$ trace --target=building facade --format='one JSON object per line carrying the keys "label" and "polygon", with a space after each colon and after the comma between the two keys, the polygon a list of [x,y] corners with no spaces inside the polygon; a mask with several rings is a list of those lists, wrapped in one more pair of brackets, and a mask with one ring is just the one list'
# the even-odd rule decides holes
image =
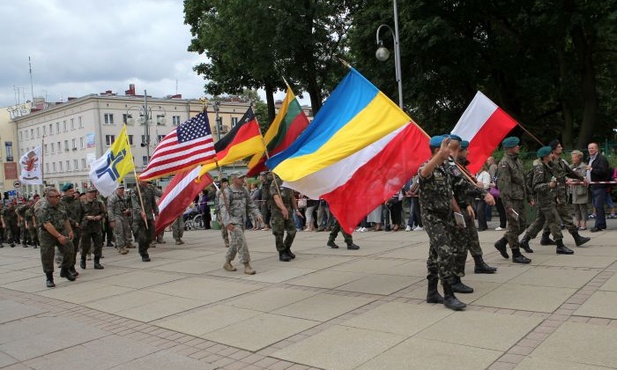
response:
{"label": "building facade", "polygon": [[[180,97],[158,98],[135,94],[133,85],[124,95],[119,96],[109,91],[77,98],[69,98],[68,101],[12,118],[14,135],[12,148],[15,162],[26,152],[42,145],[43,158],[42,163],[45,184],[60,187],[67,183],[72,183],[78,191],[84,191],[90,184],[88,176],[91,162],[102,156],[113,142],[125,122],[137,173],[144,169],[158,142],[175,127],[202,111],[204,103],[195,99],[184,99]],[[250,103],[238,101],[221,101],[216,112],[208,105],[208,114],[214,140],[218,139],[217,117],[221,127],[220,132],[222,137],[239,121],[248,108]],[[42,186],[28,186],[21,186],[20,193],[27,196],[42,191]],[[130,183],[135,181],[134,176],[127,176],[126,181]],[[5,141],[5,137],[0,130],[0,140]]]}

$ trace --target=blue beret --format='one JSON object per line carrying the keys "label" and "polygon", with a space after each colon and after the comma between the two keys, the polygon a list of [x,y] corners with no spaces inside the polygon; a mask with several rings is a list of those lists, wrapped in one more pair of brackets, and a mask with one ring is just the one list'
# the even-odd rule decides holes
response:
{"label": "blue beret", "polygon": [[446,137],[448,137],[452,140],[455,140],[461,142],[463,141],[461,137],[457,135],[454,134],[450,134]]}
{"label": "blue beret", "polygon": [[470,141],[464,140],[462,141],[461,142],[461,149],[464,150],[468,148],[470,143],[468,142]]}
{"label": "blue beret", "polygon": [[537,151],[537,157],[541,159],[551,154],[552,151],[552,147],[550,146],[544,146]]}
{"label": "blue beret", "polygon": [[438,135],[432,137],[429,142],[429,146],[432,147],[437,148],[435,147],[440,147],[441,144],[444,139],[444,136],[440,135]]}
{"label": "blue beret", "polygon": [[68,184],[64,184],[61,189],[64,193],[65,192],[69,190],[74,188],[73,184],[71,183],[66,183]]}
{"label": "blue beret", "polygon": [[508,148],[512,148],[520,144],[520,139],[517,137],[511,136],[513,137],[508,137],[502,141],[502,146],[507,149]]}

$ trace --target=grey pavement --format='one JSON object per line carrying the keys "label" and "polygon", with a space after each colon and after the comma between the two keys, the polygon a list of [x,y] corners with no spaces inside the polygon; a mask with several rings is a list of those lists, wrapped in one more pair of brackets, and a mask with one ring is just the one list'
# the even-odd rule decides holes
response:
{"label": "grey pavement", "polygon": [[531,265],[516,265],[502,258],[492,245],[503,233],[491,230],[479,233],[487,262],[499,269],[495,275],[473,274],[473,262],[468,260],[465,282],[475,288],[475,293],[457,296],[469,305],[465,312],[452,312],[441,305],[425,304],[428,237],[424,231],[354,233],[355,242],[361,246],[359,251],[326,248],[326,232],[299,232],[293,247],[297,257],[293,262],[279,263],[270,231],[246,231],[254,267],[259,273],[251,276],[222,269],[225,250],[218,230],[186,231],[184,245],[176,246],[167,234],[165,243],[151,249],[152,262],[143,264],[133,248],[128,255],[120,255],[112,248],[104,248],[103,270],[93,270],[91,260],[74,283],[55,275],[57,288],[47,289],[37,249],[17,247],[0,249],[0,368],[13,369],[269,369],[518,369],[617,369],[617,221],[609,220],[609,230],[591,234],[592,241],[577,249],[567,233],[564,241],[576,251],[574,256],[555,255],[553,247],[541,247],[535,239]]}

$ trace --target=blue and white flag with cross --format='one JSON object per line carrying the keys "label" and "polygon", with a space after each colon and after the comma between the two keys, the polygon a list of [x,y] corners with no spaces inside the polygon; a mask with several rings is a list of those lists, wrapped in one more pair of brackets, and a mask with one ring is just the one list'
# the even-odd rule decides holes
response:
{"label": "blue and white flag with cross", "polygon": [[92,183],[104,197],[110,196],[117,188],[122,181],[123,177],[134,169],[133,157],[130,148],[126,131],[126,126],[124,126],[117,138],[103,156],[92,162],[89,177]]}

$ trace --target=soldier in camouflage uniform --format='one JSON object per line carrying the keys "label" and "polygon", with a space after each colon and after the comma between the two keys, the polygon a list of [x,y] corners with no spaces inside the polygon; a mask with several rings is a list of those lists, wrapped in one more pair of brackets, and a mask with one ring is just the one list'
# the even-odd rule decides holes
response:
{"label": "soldier in camouflage uniform", "polygon": [[[455,282],[455,247],[453,243],[454,222],[453,213],[456,205],[454,201],[452,187],[452,180],[448,172],[446,161],[450,155],[449,143],[451,139],[440,136],[434,136],[429,142],[432,153],[431,159],[422,165],[419,170],[419,200],[423,224],[430,240],[429,245],[429,254],[427,262],[428,273],[427,278],[428,282],[427,303],[442,303],[448,308],[455,310],[463,310],[467,305],[458,300],[454,294],[452,286]],[[437,288],[439,280],[441,280],[444,292],[444,298],[440,295]]]}
{"label": "soldier in camouflage uniform", "polygon": [[15,204],[13,201],[9,201],[8,205],[3,209],[1,219],[2,217],[2,222],[5,232],[6,241],[10,244],[11,248],[15,247],[16,241],[19,243],[19,229],[17,221],[17,215],[15,211]]}
{"label": "soldier in camouflage uniform", "polygon": [[102,252],[103,243],[102,236],[102,221],[105,216],[105,208],[103,203],[97,199],[97,189],[91,186],[86,193],[86,200],[82,202],[83,212],[83,216],[81,224],[81,253],[80,268],[86,269],[86,258],[93,244],[94,264],[94,269],[101,269],[105,268],[100,263]]}
{"label": "soldier in camouflage uniform", "polygon": [[4,226],[1,220],[1,216],[3,213],[4,207],[5,209],[4,203],[1,199],[0,201],[0,248],[2,248],[4,247],[3,243],[7,240],[5,236],[5,231]]}
{"label": "soldier in camouflage uniform", "polygon": [[341,228],[340,224],[335,217],[333,227],[329,234],[329,239],[326,245],[334,249],[338,249],[339,247],[335,242],[336,237],[337,237],[339,232],[341,232],[344,238],[344,242],[347,244],[347,249],[352,250],[357,250],[361,248],[353,242],[352,235],[348,233],[342,228]]}
{"label": "soldier in camouflage uniform", "polygon": [[[282,181],[278,176],[274,175],[274,179],[271,183],[269,193],[271,194],[273,207],[271,209],[271,223],[272,233],[275,238],[275,243],[279,256],[279,261],[288,262],[296,256],[290,249],[296,234],[296,228],[293,219],[293,213],[302,216],[297,207],[297,202],[292,189],[281,187]],[[287,234],[284,239],[285,231]]]}
{"label": "soldier in camouflage uniform", "polygon": [[273,206],[272,201],[272,195],[270,191],[272,180],[273,182],[273,175],[270,171],[265,171],[260,174],[260,179],[262,183],[261,191],[260,196],[261,203],[259,207],[263,216],[265,223],[264,230],[266,231],[270,230],[271,214],[271,210]]}
{"label": "soldier in camouflage uniform", "polygon": [[47,278],[46,287],[55,287],[53,276],[54,266],[54,251],[56,247],[63,252],[63,258],[60,276],[66,278],[70,281],[75,281],[75,275],[70,272],[70,267],[75,264],[71,257],[74,256],[72,240],[74,236],[69,220],[66,209],[60,205],[60,195],[56,189],[51,189],[46,192],[46,201],[37,203],[39,207],[35,208],[35,215],[37,219],[39,227],[39,238],[41,245],[40,249],[42,266]]}
{"label": "soldier in camouflage uniform", "polygon": [[496,269],[489,266],[484,262],[482,257],[483,253],[479,243],[479,239],[475,223],[475,213],[473,209],[473,202],[476,197],[483,197],[488,205],[494,205],[494,198],[485,190],[471,183],[475,178],[468,173],[466,178],[462,171],[467,171],[466,166],[466,158],[465,154],[469,142],[463,141],[456,135],[450,135],[451,141],[449,145],[451,152],[451,156],[447,163],[449,174],[452,179],[454,198],[464,217],[466,227],[462,228],[458,227],[454,229],[453,242],[456,247],[455,268],[455,282],[452,286],[453,291],[459,293],[473,293],[474,289],[462,283],[461,278],[465,276],[465,268],[468,251],[472,256],[476,264],[475,269],[475,273],[494,273]]}
{"label": "soldier in camouflage uniform", "polygon": [[502,141],[502,145],[506,152],[498,167],[497,182],[497,187],[500,189],[501,197],[506,212],[508,223],[508,229],[503,237],[494,244],[496,248],[504,258],[509,258],[507,250],[507,244],[509,244],[512,252],[512,261],[516,263],[527,264],[532,261],[520,253],[520,247],[518,237],[525,230],[526,224],[525,205],[528,195],[526,189],[525,179],[523,165],[518,156],[520,148],[520,139],[516,137],[508,137]]}
{"label": "soldier in camouflage uniform", "polygon": [[250,256],[247,243],[244,234],[244,228],[246,224],[247,214],[250,213],[259,221],[263,221],[261,214],[255,204],[251,199],[248,190],[243,187],[244,176],[240,172],[232,173],[232,184],[228,187],[222,189],[218,202],[220,207],[221,217],[226,229],[230,235],[230,245],[227,251],[223,268],[227,271],[234,271],[237,269],[231,264],[237,253],[239,256],[239,262],[245,265],[244,273],[251,275],[257,273],[252,268],[250,264]]}
{"label": "soldier in camouflage uniform", "polygon": [[[74,235],[73,244],[73,252],[72,261],[75,262],[77,258],[77,253],[80,247],[81,235],[81,225],[84,213],[81,201],[75,197],[75,191],[72,183],[67,183],[61,188],[63,195],[61,199],[61,203],[66,209]],[[70,270],[75,276],[79,275],[75,268],[74,264]],[[57,251],[56,261],[58,262],[58,257],[62,258],[61,253]]]}
{"label": "soldier in camouflage uniform", "polygon": [[25,216],[25,212],[30,206],[30,202],[24,202],[23,204],[19,205],[15,208],[15,212],[17,216],[17,221],[19,229],[19,235],[18,239],[21,240],[23,248],[27,248],[29,243],[29,233],[26,227]]}
{"label": "soldier in camouflage uniform", "polygon": [[128,201],[125,196],[125,188],[123,184],[120,184],[116,190],[107,200],[107,216],[109,220],[110,227],[113,229],[116,248],[120,254],[128,254],[127,246],[131,243],[131,230],[129,220],[129,215],[131,211],[127,205]]}
{"label": "soldier in camouflage uniform", "polygon": [[217,190],[215,196],[214,200],[215,216],[216,217],[221,229],[221,234],[224,241],[225,247],[228,248],[230,244],[229,241],[229,236],[226,228],[223,222],[221,217],[219,200],[223,189],[229,186],[229,181],[224,177],[221,181],[220,189]]}
{"label": "soldier in camouflage uniform", "polygon": [[38,248],[39,243],[38,236],[38,225],[35,218],[34,213],[34,205],[40,198],[39,194],[35,194],[30,202],[28,209],[25,212],[25,220],[26,228],[30,236],[31,243],[34,249]]}
{"label": "soldier in camouflage uniform", "polygon": [[[148,249],[155,238],[155,232],[154,219],[159,213],[155,197],[161,193],[151,184],[147,181],[140,180],[136,188],[132,190],[131,199],[132,214],[133,222],[132,227],[138,242],[138,250],[143,262],[150,262],[150,258],[148,253]],[[143,208],[140,200],[140,195],[143,202]]]}

